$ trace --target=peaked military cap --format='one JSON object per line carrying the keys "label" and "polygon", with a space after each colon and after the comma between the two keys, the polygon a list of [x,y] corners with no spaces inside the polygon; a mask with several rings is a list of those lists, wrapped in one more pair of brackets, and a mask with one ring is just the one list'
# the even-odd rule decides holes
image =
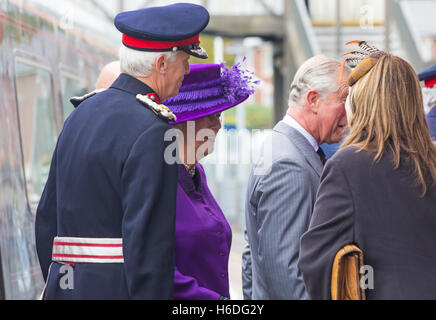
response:
{"label": "peaked military cap", "polygon": [[425,82],[425,86],[428,87],[436,86],[436,65],[426,70],[419,74],[418,75],[420,81],[424,81]]}
{"label": "peaked military cap", "polygon": [[122,42],[125,46],[135,50],[161,52],[182,50],[191,55],[200,58],[207,59],[207,52],[200,46],[199,33],[206,27],[209,22],[210,17],[208,11],[203,7],[199,5],[184,3],[171,4],[173,5],[157,7],[153,7],[119,13],[115,18],[114,23],[117,29],[123,34],[122,38]]}

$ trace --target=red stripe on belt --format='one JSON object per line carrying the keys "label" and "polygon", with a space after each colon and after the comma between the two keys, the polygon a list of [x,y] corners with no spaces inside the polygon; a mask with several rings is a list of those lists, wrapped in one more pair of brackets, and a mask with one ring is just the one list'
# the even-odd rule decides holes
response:
{"label": "red stripe on belt", "polygon": [[65,258],[82,258],[101,259],[123,259],[123,256],[105,256],[91,255],[87,255],[69,254],[52,254],[52,257]]}
{"label": "red stripe on belt", "polygon": [[122,247],[122,244],[105,244],[87,243],[83,243],[65,242],[54,242],[53,245],[56,246],[78,246],[97,247]]}

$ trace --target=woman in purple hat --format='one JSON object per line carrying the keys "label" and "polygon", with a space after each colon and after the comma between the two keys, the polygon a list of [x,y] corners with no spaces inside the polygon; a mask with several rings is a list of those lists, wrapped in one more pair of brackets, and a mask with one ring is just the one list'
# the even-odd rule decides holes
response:
{"label": "woman in purple hat", "polygon": [[229,289],[228,266],[232,235],[231,229],[223,213],[208,187],[204,170],[199,160],[212,152],[216,135],[221,127],[220,116],[221,112],[237,105],[246,100],[254,91],[250,74],[242,70],[238,64],[229,69],[219,64],[200,64],[190,66],[190,74],[186,76],[177,96],[165,101],[164,104],[170,108],[177,118],[173,123],[178,132],[179,175],[178,182],[176,217],[174,299],[214,300],[230,298]]}

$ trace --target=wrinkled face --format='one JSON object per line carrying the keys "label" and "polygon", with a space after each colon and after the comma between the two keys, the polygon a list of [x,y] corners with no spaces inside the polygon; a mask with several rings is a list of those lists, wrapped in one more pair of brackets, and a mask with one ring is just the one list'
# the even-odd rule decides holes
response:
{"label": "wrinkled face", "polygon": [[185,75],[189,74],[189,61],[190,55],[180,50],[176,56],[176,59],[172,61],[168,61],[167,71],[165,79],[165,85],[166,97],[168,98],[176,96],[178,94],[180,86],[181,86]]}
{"label": "wrinkled face", "polygon": [[324,102],[321,98],[320,101],[319,112],[320,122],[319,133],[320,139],[320,143],[326,142],[329,143],[336,143],[341,140],[347,124],[347,117],[345,109],[345,104],[348,94],[348,86],[344,83],[337,92],[330,94]]}
{"label": "wrinkled face", "polygon": [[216,136],[221,128],[221,124],[220,117],[221,113],[217,113],[195,120],[195,125],[196,139],[195,144],[196,160],[199,161],[200,159],[213,152]]}

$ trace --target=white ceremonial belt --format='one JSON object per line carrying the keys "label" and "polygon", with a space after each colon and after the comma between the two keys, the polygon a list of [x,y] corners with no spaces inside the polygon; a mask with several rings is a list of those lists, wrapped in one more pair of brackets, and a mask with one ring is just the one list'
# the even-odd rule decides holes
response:
{"label": "white ceremonial belt", "polygon": [[124,261],[122,243],[122,238],[90,238],[68,237],[55,237],[53,242],[52,261],[63,262],[92,263],[123,263]]}

